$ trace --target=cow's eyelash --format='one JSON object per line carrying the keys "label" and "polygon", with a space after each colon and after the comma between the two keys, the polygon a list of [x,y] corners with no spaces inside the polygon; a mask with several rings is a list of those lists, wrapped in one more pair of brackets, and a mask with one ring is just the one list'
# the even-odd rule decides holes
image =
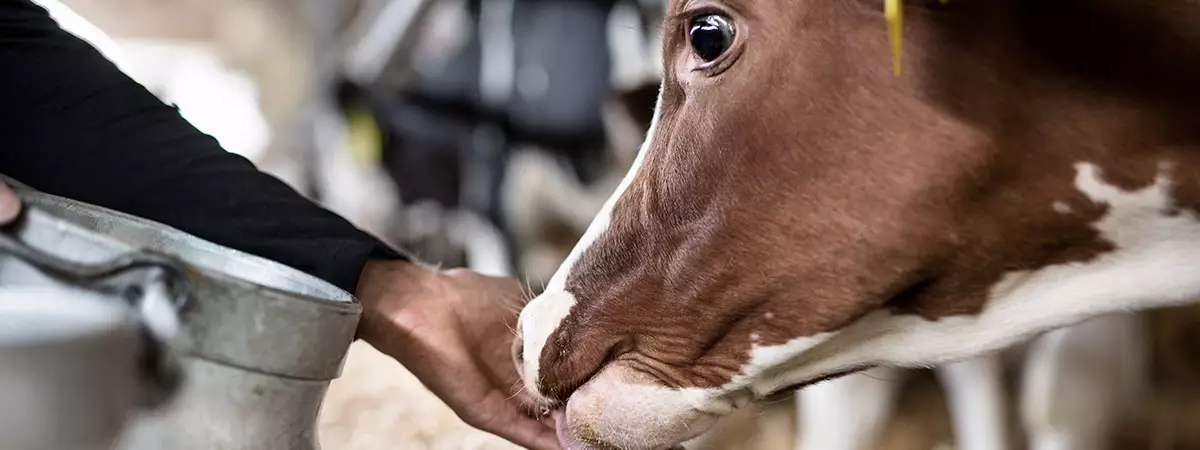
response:
{"label": "cow's eyelash", "polygon": [[712,14],[721,15],[732,16],[732,14],[724,8],[710,3],[706,3],[698,5],[691,4],[682,9],[667,16],[664,25],[673,28],[685,28],[695,17]]}
{"label": "cow's eyelash", "polygon": [[719,7],[712,5],[700,5],[700,6],[682,11],[672,18],[672,23],[676,26],[685,28],[697,17],[708,15],[720,15],[733,17],[731,13]]}

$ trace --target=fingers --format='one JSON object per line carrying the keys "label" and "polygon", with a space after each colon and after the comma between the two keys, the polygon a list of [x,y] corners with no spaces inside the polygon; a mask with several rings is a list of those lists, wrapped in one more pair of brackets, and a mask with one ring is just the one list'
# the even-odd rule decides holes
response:
{"label": "fingers", "polygon": [[510,432],[511,437],[507,436],[502,432],[498,432],[500,436],[518,445],[534,450],[561,450],[562,448],[558,440],[554,426],[542,420],[534,419],[521,416],[520,422],[515,423]]}
{"label": "fingers", "polygon": [[21,205],[19,199],[11,189],[2,181],[0,181],[0,225],[4,225],[12,221],[20,213]]}
{"label": "fingers", "polygon": [[[405,366],[429,389],[455,411],[462,420],[473,427],[498,436],[515,444],[534,450],[560,450],[553,425],[528,416],[520,410],[520,401],[510,399],[464,352],[436,352],[422,351],[420,346],[400,348],[385,347],[405,356],[409,363]],[[449,368],[456,368],[454,376],[446,376]]]}
{"label": "fingers", "polygon": [[478,405],[479,410],[471,418],[472,425],[482,430],[492,433],[520,446],[534,450],[561,450],[555,430],[554,422],[545,418],[537,419],[528,416],[521,411],[519,406],[498,396],[493,396]]}

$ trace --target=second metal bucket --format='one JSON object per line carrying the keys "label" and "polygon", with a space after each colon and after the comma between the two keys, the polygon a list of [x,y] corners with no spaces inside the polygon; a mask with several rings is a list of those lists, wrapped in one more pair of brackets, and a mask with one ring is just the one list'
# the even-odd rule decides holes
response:
{"label": "second metal bucket", "polygon": [[16,238],[31,247],[60,258],[93,262],[144,249],[175,257],[187,267],[192,299],[178,311],[182,328],[184,383],[169,406],[137,418],[117,446],[121,450],[193,449],[226,450],[319,449],[315,422],[329,383],[339,376],[361,314],[361,306],[353,295],[329,283],[284,265],[208,242],[164,225],[96,206],[42,193],[8,180],[27,207],[63,221],[60,227],[80,226],[107,239],[89,239],[85,234],[56,232],[52,225],[17,229]]}

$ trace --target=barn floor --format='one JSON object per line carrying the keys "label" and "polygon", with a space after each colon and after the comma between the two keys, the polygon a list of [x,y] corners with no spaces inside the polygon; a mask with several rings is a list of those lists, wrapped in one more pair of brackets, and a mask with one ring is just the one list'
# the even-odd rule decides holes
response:
{"label": "barn floor", "polygon": [[[474,430],[460,421],[401,366],[360,341],[352,347],[343,376],[332,384],[319,422],[323,450],[379,450],[401,448],[415,450],[505,450],[519,448],[499,439]],[[1158,311],[1150,316],[1155,326],[1154,375],[1156,382],[1148,425],[1130,424],[1117,432],[1113,450],[1200,450],[1200,384],[1195,376],[1200,360],[1191,356],[1200,346],[1192,345],[1200,334],[1200,307]],[[920,370],[906,382],[895,413],[874,450],[951,450],[951,429],[941,389],[930,372]],[[787,400],[740,411],[706,441],[710,450],[754,449],[759,450],[791,450],[796,432],[794,402]],[[1023,441],[1015,428],[1013,442]]]}

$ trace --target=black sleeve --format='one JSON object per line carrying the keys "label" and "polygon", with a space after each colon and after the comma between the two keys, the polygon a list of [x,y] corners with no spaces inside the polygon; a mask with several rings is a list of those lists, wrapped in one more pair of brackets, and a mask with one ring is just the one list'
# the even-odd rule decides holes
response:
{"label": "black sleeve", "polygon": [[42,191],[109,208],[163,223],[210,241],[283,263],[353,292],[366,259],[406,257],[336,215],[316,205],[279,180],[256,169],[249,160],[223,150],[215,139],[197,130],[176,111],[125,74],[90,45],[61,29],[43,8],[26,0],[0,0],[0,172]]}

